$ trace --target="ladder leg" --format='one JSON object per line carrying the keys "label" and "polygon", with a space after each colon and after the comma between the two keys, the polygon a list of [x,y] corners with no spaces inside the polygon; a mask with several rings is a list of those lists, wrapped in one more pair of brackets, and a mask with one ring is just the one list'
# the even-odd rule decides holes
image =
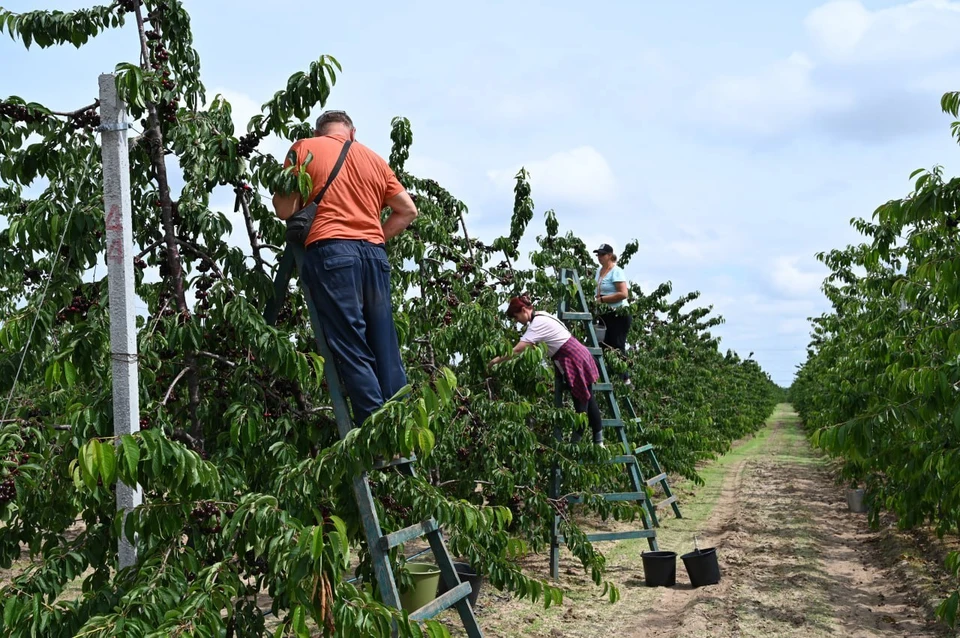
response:
{"label": "ladder leg", "polygon": [[[426,536],[441,572],[441,576],[448,588],[452,589],[461,584],[460,580],[443,538],[441,531],[438,529]],[[483,638],[482,632],[478,624],[473,610],[467,596],[456,603],[456,608],[469,638]]]}
{"label": "ladder leg", "polygon": [[[554,512],[551,524],[550,567],[550,574],[553,579],[559,579],[559,536],[560,516],[558,512]],[[555,464],[551,471],[551,480],[549,490],[550,499],[559,499],[561,486],[561,471]],[[560,371],[555,371],[555,404],[558,408],[563,406],[563,381]],[[555,440],[559,443],[562,439],[562,431],[558,426],[554,431]]]}
{"label": "ladder leg", "polygon": [[[656,475],[660,475],[662,470],[654,451],[651,448],[648,452],[653,467]],[[659,482],[665,494],[668,499],[673,498],[673,493],[665,477]],[[677,502],[673,501],[671,505],[677,519],[683,518]]]}
{"label": "ladder leg", "polygon": [[[559,578],[559,533],[560,517],[559,513],[554,512],[551,529],[550,568],[550,574],[553,579]],[[560,468],[554,467],[552,471],[552,477],[550,489],[550,499],[558,499],[560,495]]]}
{"label": "ladder leg", "polygon": [[[650,517],[650,524],[654,527],[659,527],[659,522],[656,512],[656,508],[650,497],[644,476],[638,460],[637,464],[630,464],[628,467],[628,472],[635,491],[644,493],[643,509],[644,511],[644,524],[647,525],[646,516]],[[617,428],[620,439],[625,448],[629,449],[629,444],[624,427]]]}
{"label": "ladder leg", "polygon": [[384,604],[399,609],[400,605],[398,588],[389,561],[389,550],[384,551],[379,542],[382,533],[373,500],[373,496],[365,473],[354,478],[352,482],[355,499],[357,503],[377,583],[381,598]]}

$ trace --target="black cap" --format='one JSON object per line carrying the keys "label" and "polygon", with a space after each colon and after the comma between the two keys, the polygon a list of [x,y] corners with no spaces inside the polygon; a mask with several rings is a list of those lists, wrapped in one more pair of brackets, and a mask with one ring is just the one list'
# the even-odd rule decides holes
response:
{"label": "black cap", "polygon": [[593,251],[596,254],[613,254],[614,252],[613,248],[608,244],[601,244],[599,248]]}

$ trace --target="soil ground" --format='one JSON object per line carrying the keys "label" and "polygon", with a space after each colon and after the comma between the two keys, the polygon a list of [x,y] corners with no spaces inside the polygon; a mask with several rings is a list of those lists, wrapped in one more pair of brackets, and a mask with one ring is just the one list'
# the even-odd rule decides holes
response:
{"label": "soil ground", "polygon": [[[660,638],[809,637],[831,636],[868,637],[957,636],[933,619],[932,610],[945,580],[938,554],[927,536],[924,551],[917,551],[912,538],[886,527],[871,532],[864,515],[849,513],[842,487],[835,483],[827,461],[811,449],[790,406],[780,405],[764,430],[739,444],[730,453],[703,468],[704,487],[678,484],[683,520],[664,516],[658,535],[660,549],[682,554],[694,549],[693,535],[698,535],[701,548],[717,547],[722,576],[720,584],[692,589],[681,560],[677,560],[677,585],[672,588],[646,588],[640,553],[648,548],[645,540],[625,541],[598,546],[608,558],[608,578],[620,587],[622,599],[614,605],[601,597],[568,553],[561,562],[561,584],[569,590],[562,605],[550,609],[516,600],[489,587],[481,591],[477,612],[486,637],[596,637],[598,629],[611,636]],[[531,571],[546,577],[547,556],[531,556],[527,562]]]}

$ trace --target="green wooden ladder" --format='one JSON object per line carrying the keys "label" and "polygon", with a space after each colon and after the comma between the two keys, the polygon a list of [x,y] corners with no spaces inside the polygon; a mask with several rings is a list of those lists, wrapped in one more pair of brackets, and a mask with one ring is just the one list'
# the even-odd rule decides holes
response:
{"label": "green wooden ladder", "polygon": [[[409,615],[410,619],[420,622],[433,618],[450,607],[455,607],[469,638],[483,638],[468,597],[472,590],[470,582],[461,582],[443,538],[442,531],[434,518],[384,535],[379,522],[367,473],[363,472],[352,479],[352,487],[360,514],[365,536],[381,598],[386,605],[401,609],[398,589],[389,557],[390,550],[418,538],[426,538],[439,568],[448,591]],[[354,426],[348,410],[343,385],[332,354],[325,339],[316,308],[310,297],[308,289],[304,286],[303,291],[308,308],[317,345],[324,360],[324,371],[333,404],[333,409],[340,438],[344,439]],[[303,248],[288,243],[278,265],[274,282],[274,295],[264,314],[267,324],[274,325],[287,296],[289,282],[295,271],[301,268],[305,252]],[[406,475],[415,476],[414,463],[416,458],[402,458],[378,465],[374,469],[393,467]]]}
{"label": "green wooden ladder", "polygon": [[[612,532],[589,534],[586,539],[593,542],[646,538],[651,550],[658,551],[655,527],[660,526],[656,511],[670,503],[679,518],[680,514],[675,498],[669,490],[665,474],[660,468],[651,444],[641,445],[632,452],[612,383],[608,374],[604,358],[578,273],[571,268],[561,268],[559,274],[560,285],[565,291],[559,304],[558,317],[565,322],[578,321],[584,323],[588,337],[586,346],[595,359],[601,377],[593,386],[594,395],[605,395],[612,418],[601,419],[603,427],[614,431],[621,446],[623,454],[612,457],[609,463],[625,465],[632,491],[600,494],[607,501],[636,501],[641,503],[641,518],[644,529],[624,532]],[[550,566],[553,579],[559,577],[559,546],[566,541],[559,531],[561,516],[556,512],[552,525]],[[562,481],[559,469],[554,467],[550,490],[552,499],[560,498]],[[651,458],[656,475],[649,479],[645,478],[642,467],[636,455],[645,455]],[[651,489],[659,483],[669,498],[655,505],[651,499]],[[556,406],[560,407],[563,403],[563,385],[558,371],[555,395]],[[574,291],[573,298],[579,309],[571,308],[567,298],[568,282],[573,284]],[[567,498],[569,503],[579,503],[585,500],[582,495],[572,495]],[[634,421],[640,422],[633,413]]]}

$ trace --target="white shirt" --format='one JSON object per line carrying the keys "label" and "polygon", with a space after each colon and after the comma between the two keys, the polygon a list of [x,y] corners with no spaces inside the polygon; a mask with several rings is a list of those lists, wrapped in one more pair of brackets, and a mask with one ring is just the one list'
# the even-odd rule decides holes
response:
{"label": "white shirt", "polygon": [[527,327],[525,332],[521,338],[522,341],[534,344],[545,342],[548,348],[548,354],[551,358],[572,336],[563,323],[554,315],[541,311],[537,311]]}

